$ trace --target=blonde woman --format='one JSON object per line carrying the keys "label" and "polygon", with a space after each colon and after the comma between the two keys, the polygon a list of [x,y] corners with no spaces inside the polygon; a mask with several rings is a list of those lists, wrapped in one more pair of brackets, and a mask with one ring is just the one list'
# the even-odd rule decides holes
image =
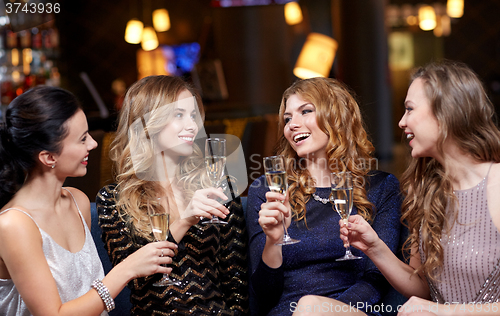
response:
{"label": "blonde woman", "polygon": [[[246,252],[245,225],[241,204],[233,203],[229,210],[215,199],[228,199],[221,190],[210,187],[201,152],[195,140],[202,126],[204,113],[200,97],[188,84],[178,77],[160,76],[150,76],[135,82],[127,91],[121,111],[117,133],[111,149],[111,157],[116,165],[117,183],[103,188],[97,196],[98,211],[104,241],[113,264],[117,264],[154,239],[144,205],[147,197],[166,194],[171,215],[169,240],[178,244],[179,248],[173,260],[171,278],[181,282],[164,288],[152,286],[162,275],[134,280],[129,286],[131,290],[132,315],[187,315],[196,314],[237,315],[245,314],[247,310]],[[213,216],[224,218],[230,224],[223,226],[202,224],[199,220]]]}
{"label": "blonde woman", "polygon": [[[500,283],[500,198],[500,133],[493,120],[494,110],[477,75],[464,64],[448,61],[443,61],[418,69],[413,76],[405,102],[406,111],[399,124],[407,136],[411,150],[412,161],[403,177],[402,186],[406,196],[403,203],[403,218],[408,222],[410,234],[406,245],[411,248],[410,265],[405,264],[392,255],[362,218],[355,216],[349,220],[349,239],[353,245],[364,251],[380,269],[395,288],[410,299],[400,310],[399,315],[499,315]],[[343,228],[344,239],[348,230]]]}
{"label": "blonde woman", "polygon": [[[376,168],[376,161],[371,155],[373,148],[364,129],[358,105],[346,87],[335,79],[315,78],[296,82],[284,92],[279,113],[279,127],[283,132],[279,140],[278,153],[286,157],[289,189],[287,196],[268,191],[264,176],[256,180],[250,187],[248,201],[248,219],[251,267],[251,286],[259,308],[259,315],[289,315],[294,311],[308,308],[297,303],[300,298],[310,294],[328,296],[343,310],[351,311],[350,306],[377,304],[390,286],[372,262],[359,251],[353,249],[354,255],[361,256],[362,260],[335,261],[346,253],[343,242],[339,237],[339,216],[333,209],[329,199],[331,188],[331,172],[350,171],[354,177],[354,213],[367,219],[392,251],[396,250],[400,233],[400,205],[399,182],[394,176],[383,172],[370,171],[370,167]],[[289,234],[301,242],[293,245],[277,246],[277,242],[283,235],[282,217],[286,219]],[[366,314],[354,308],[356,314]]]}

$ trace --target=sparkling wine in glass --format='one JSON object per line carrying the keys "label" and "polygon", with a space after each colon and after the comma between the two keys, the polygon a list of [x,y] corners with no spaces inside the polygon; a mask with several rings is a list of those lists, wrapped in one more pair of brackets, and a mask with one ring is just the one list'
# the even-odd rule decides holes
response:
{"label": "sparkling wine in glass", "polygon": [[[333,204],[335,209],[340,216],[346,225],[353,206],[353,185],[351,172],[338,172],[336,173],[332,173],[331,178],[332,179],[331,186],[331,200]],[[347,242],[346,252],[344,256],[335,260],[341,261],[357,259],[361,259],[361,257],[355,256],[351,253],[349,242]]]}
{"label": "sparkling wine in glass", "polygon": [[[170,221],[168,202],[167,197],[154,197],[147,199],[147,207],[148,213],[150,220],[152,231],[156,241],[167,241]],[[152,285],[155,286],[179,285],[180,281],[176,281],[169,278],[168,274],[163,274],[162,279]]]}
{"label": "sparkling wine in glass", "polygon": [[[288,188],[287,177],[283,156],[272,156],[270,157],[264,157],[264,168],[265,174],[269,189],[274,192],[277,192],[286,196]],[[283,217],[283,225],[284,233],[282,241],[275,244],[278,245],[287,245],[294,244],[300,242],[300,240],[297,240],[290,237],[287,230],[284,215]],[[279,201],[283,203],[285,201]]]}
{"label": "sparkling wine in glass", "polygon": [[[226,163],[226,140],[219,138],[209,138],[206,140],[205,151],[205,164],[208,176],[212,186],[217,188],[221,185],[221,180],[223,176]],[[208,220],[202,223],[220,224],[219,225],[228,223],[224,221],[213,215],[212,218]]]}

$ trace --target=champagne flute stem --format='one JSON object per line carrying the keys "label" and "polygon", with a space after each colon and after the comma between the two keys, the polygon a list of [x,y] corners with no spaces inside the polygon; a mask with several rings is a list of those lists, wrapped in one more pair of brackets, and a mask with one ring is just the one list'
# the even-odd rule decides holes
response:
{"label": "champagne flute stem", "polygon": [[[282,239],[287,240],[291,238],[289,237],[287,229],[285,220],[286,220],[285,216],[282,212],[282,223],[284,231],[284,238]],[[282,203],[283,205],[284,203],[284,201],[280,200],[278,201]]]}
{"label": "champagne flute stem", "polygon": [[[345,244],[344,245],[345,249],[346,247],[346,252],[349,252],[350,254],[350,248],[349,235],[347,235],[347,240]],[[346,227],[347,227],[348,221],[349,220],[345,219],[343,221]]]}
{"label": "champagne flute stem", "polygon": [[[344,246],[346,250],[345,251],[345,256],[351,257],[355,257],[352,253],[351,251],[349,239],[349,236],[347,236],[347,240],[345,245]],[[344,220],[345,225],[347,226],[348,220],[346,220],[348,219]]]}
{"label": "champagne flute stem", "polygon": [[290,238],[289,237],[285,221],[285,216],[283,213],[282,216],[283,218],[282,223],[284,231],[284,238],[286,239]]}

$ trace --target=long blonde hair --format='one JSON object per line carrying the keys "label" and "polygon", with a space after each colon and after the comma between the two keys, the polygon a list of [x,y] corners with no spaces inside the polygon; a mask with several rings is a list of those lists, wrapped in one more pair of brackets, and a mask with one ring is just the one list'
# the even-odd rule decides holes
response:
{"label": "long blonde hair", "polygon": [[[173,114],[173,107],[181,92],[187,90],[192,94],[196,102],[201,117],[198,123],[200,128],[204,118],[204,111],[199,94],[188,84],[178,77],[162,76],[150,76],[142,79],[133,84],[127,91],[119,117],[119,122],[115,139],[111,145],[110,157],[115,163],[118,195],[117,204],[120,214],[131,230],[132,234],[151,240],[151,230],[145,206],[146,198],[155,196],[164,189],[157,180],[150,170],[154,170],[155,154],[154,141],[146,141],[146,138],[155,139],[164,126],[172,120]],[[203,164],[203,158],[200,148],[194,143],[193,148],[193,155],[183,158],[180,163],[176,177],[176,184],[182,192],[186,201],[192,198],[194,192],[206,179]]]}
{"label": "long blonde hair", "polygon": [[[495,114],[493,105],[488,98],[480,80],[475,73],[464,64],[448,61],[435,62],[417,70],[412,77],[412,82],[418,78],[422,80],[426,95],[430,102],[432,111],[438,122],[439,128],[437,148],[440,154],[444,155],[443,148],[445,141],[452,140],[463,153],[470,154],[477,162],[500,161],[500,133],[493,120]],[[418,249],[421,241],[422,249],[426,259],[416,272],[422,272],[431,279],[437,279],[444,259],[444,251],[440,240],[443,232],[449,231],[454,224],[456,217],[455,207],[457,202],[448,172],[436,159],[427,157],[412,159],[409,166],[403,175],[401,186],[403,191],[406,195],[402,205],[403,213],[402,220],[407,222],[410,234],[405,244],[406,249],[413,247]]]}
{"label": "long blonde hair", "polygon": [[299,221],[303,219],[306,223],[306,204],[314,190],[314,182],[305,165],[305,161],[299,157],[283,134],[285,125],[284,114],[288,98],[295,94],[314,105],[316,109],[316,117],[319,128],[330,138],[326,150],[330,172],[341,171],[351,171],[354,177],[353,200],[360,214],[367,220],[371,220],[373,214],[372,203],[368,201],[366,194],[365,181],[369,168],[366,163],[370,161],[374,147],[368,139],[364,128],[361,114],[357,103],[345,85],[335,79],[323,78],[313,78],[295,82],[283,93],[279,114],[279,130],[281,134],[278,141],[278,154],[288,158],[286,164],[289,183],[289,193],[294,198],[290,200],[295,220]]}

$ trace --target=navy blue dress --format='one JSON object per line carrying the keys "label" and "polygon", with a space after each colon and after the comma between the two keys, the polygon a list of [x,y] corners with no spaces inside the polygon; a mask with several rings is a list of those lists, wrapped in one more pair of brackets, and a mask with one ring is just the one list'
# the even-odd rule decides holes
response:
{"label": "navy blue dress", "polygon": [[[291,315],[297,308],[296,304],[302,296],[312,294],[333,298],[356,307],[371,306],[371,310],[362,308],[368,315],[380,315],[373,306],[379,302],[390,286],[378,269],[361,251],[351,247],[352,254],[363,257],[361,260],[337,261],[345,252],[339,231],[339,216],[333,209],[331,203],[323,204],[311,198],[306,204],[307,229],[303,221],[297,222],[292,221],[288,231],[292,238],[299,239],[300,243],[283,246],[283,265],[276,269],[270,268],[261,260],[266,237],[258,222],[260,206],[266,201],[265,194],[268,190],[265,177],[261,176],[249,188],[247,222],[250,249],[251,279],[251,290],[259,310],[257,315]],[[375,205],[375,215],[372,226],[382,240],[395,252],[400,239],[401,195],[397,178],[391,174],[377,171],[367,175],[367,198]],[[327,188],[316,188],[316,194],[325,199],[329,196],[331,189]],[[351,214],[356,214],[358,210],[354,207]]]}

